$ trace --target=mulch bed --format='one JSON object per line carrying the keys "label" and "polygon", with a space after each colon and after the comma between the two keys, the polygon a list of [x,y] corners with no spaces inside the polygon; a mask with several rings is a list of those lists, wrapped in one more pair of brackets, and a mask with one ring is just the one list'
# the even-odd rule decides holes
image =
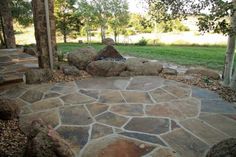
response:
{"label": "mulch bed", "polygon": [[166,75],[162,75],[160,76],[166,79],[173,80],[174,80],[178,82],[181,82],[192,86],[196,86],[202,88],[208,89],[217,93],[225,100],[229,102],[236,102],[236,91],[232,90],[231,88],[222,86],[221,81],[219,80],[215,80],[207,79],[206,77],[199,75],[194,75],[190,76],[182,75],[174,76]]}
{"label": "mulch bed", "polygon": [[0,156],[3,157],[17,157],[22,156],[23,152],[24,154],[24,149],[26,145],[27,141],[27,138],[24,133],[20,130],[19,126],[19,122],[16,118],[15,120],[0,120]]}

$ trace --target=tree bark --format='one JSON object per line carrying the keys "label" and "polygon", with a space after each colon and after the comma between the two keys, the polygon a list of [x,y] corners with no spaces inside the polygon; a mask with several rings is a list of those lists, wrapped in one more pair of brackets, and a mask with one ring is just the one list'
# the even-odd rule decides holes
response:
{"label": "tree bark", "polygon": [[236,64],[235,66],[234,73],[233,74],[230,85],[231,88],[236,91]]}
{"label": "tree bark", "polygon": [[226,54],[225,59],[224,71],[223,75],[224,79],[223,83],[226,87],[227,86],[230,84],[232,76],[233,68],[234,61],[235,47],[235,35],[229,35],[228,37],[228,41]]}
{"label": "tree bark", "polygon": [[4,34],[2,35],[6,38],[5,39],[6,48],[15,48],[16,46],[14,31],[13,24],[13,20],[11,11],[10,6],[10,0],[0,0],[0,12],[2,19],[3,26],[3,30]]}
{"label": "tree bark", "polygon": [[[48,41],[48,37],[46,21],[45,7],[44,0],[32,0],[33,12],[34,17],[35,36],[37,48],[37,51],[39,55],[38,57],[39,63],[39,67],[42,68],[50,68],[49,46]],[[56,36],[55,34],[56,32],[54,12],[54,0],[48,0],[49,4],[49,13],[50,21],[51,37],[51,41],[53,57],[54,61],[56,58]]]}
{"label": "tree bark", "polygon": [[114,35],[115,43],[117,43],[117,36],[118,34],[116,28],[114,31]]}
{"label": "tree bark", "polygon": [[105,34],[106,30],[105,32],[105,26],[102,25],[101,28],[101,37],[102,43],[103,41],[106,37],[106,32]]}

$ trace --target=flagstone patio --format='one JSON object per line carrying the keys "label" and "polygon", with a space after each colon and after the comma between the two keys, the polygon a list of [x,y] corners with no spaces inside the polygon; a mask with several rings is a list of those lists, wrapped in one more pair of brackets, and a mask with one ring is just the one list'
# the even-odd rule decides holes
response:
{"label": "flagstone patio", "polygon": [[61,136],[65,138],[71,145],[73,149],[79,157],[165,157],[204,157],[206,153],[212,145],[224,139],[231,137],[236,137],[236,109],[233,104],[224,101],[215,93],[201,88],[193,87],[173,81],[163,79],[159,77],[151,77],[139,76],[141,77],[121,78],[95,78],[65,83],[46,84],[36,85],[19,85],[7,90],[1,92],[0,94],[7,97],[16,99],[21,102],[22,112],[20,118],[20,125],[26,134],[31,121],[35,119],[41,118],[57,130]]}

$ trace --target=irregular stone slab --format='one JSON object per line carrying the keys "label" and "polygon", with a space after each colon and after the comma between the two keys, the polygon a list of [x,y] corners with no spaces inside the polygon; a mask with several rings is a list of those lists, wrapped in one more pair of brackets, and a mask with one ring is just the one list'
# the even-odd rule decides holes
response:
{"label": "irregular stone slab", "polygon": [[79,104],[90,103],[94,101],[94,99],[91,99],[93,98],[77,93],[73,93],[75,94],[69,94],[65,96],[62,96],[61,98],[64,102],[66,104]]}
{"label": "irregular stone slab", "polygon": [[86,106],[90,112],[92,116],[95,116],[101,113],[106,111],[107,110],[109,106],[105,104],[97,103],[93,103],[95,104],[90,104],[86,105]]}
{"label": "irregular stone slab", "polygon": [[178,73],[176,69],[168,68],[163,68],[162,73],[166,75],[177,75]]}
{"label": "irregular stone slab", "polygon": [[19,114],[23,114],[21,115],[32,113],[31,109],[27,106],[25,106],[21,108],[21,113]]}
{"label": "irregular stone slab", "polygon": [[99,97],[99,95],[100,91],[96,90],[85,90],[81,89],[83,90],[79,90],[79,92],[86,95],[91,97],[95,99],[98,99]]}
{"label": "irregular stone slab", "polygon": [[236,137],[236,122],[223,116],[219,115],[212,115],[208,116],[200,116],[200,120],[201,119],[217,129],[218,129],[227,134],[228,135],[233,136],[231,137]]}
{"label": "irregular stone slab", "polygon": [[177,99],[178,98],[174,96],[169,94],[160,88],[158,89],[157,89],[151,92],[150,93],[153,98],[156,102],[165,102]]}
{"label": "irregular stone slab", "polygon": [[164,146],[166,146],[160,138],[156,136],[144,134],[138,133],[127,132],[123,132],[118,134],[133,138],[144,141],[152,143],[157,144]]}
{"label": "irregular stone slab", "polygon": [[178,86],[165,86],[161,88],[163,88],[163,89],[171,93],[177,97],[180,98],[184,98],[189,97],[191,93],[191,89],[187,88],[183,88]]}
{"label": "irregular stone slab", "polygon": [[31,105],[31,109],[34,111],[38,111],[50,109],[58,107],[63,106],[63,103],[57,98],[51,98],[53,99],[48,99],[44,100],[34,103]]}
{"label": "irregular stone slab", "polygon": [[174,129],[182,128],[173,120],[171,120],[171,130],[176,130]]}
{"label": "irregular stone slab", "polygon": [[76,92],[77,88],[72,86],[53,86],[51,89],[52,92],[55,92],[63,94],[67,94]]}
{"label": "irregular stone slab", "polygon": [[36,68],[28,70],[25,74],[26,82],[28,84],[36,84],[49,81],[53,78],[53,75],[52,70],[48,69],[34,69]]}
{"label": "irregular stone slab", "polygon": [[175,152],[177,151],[167,148],[162,148],[158,149],[157,151],[155,151],[149,156],[147,157],[181,157]]}
{"label": "irregular stone slab", "polygon": [[128,116],[142,116],[144,115],[143,106],[142,104],[122,104],[118,105],[115,105],[110,108],[110,111],[123,115]]}
{"label": "irregular stone slab", "polygon": [[55,126],[59,125],[59,119],[57,110],[54,110],[50,111],[42,112],[38,113],[34,113],[20,116],[20,127],[23,132],[27,135],[29,133],[31,122],[32,124],[32,121],[36,120],[41,119],[45,122],[47,122],[45,123],[52,126],[53,127],[57,127]]}
{"label": "irregular stone slab", "polygon": [[35,90],[31,90],[27,91],[23,96],[19,97],[27,102],[32,103],[33,103],[38,101],[42,99],[43,95],[43,93],[39,91]]}
{"label": "irregular stone slab", "polygon": [[159,104],[151,105],[147,105],[146,108],[146,114],[152,116],[156,116],[169,117],[173,119],[184,119],[187,117],[179,110],[178,106],[175,105],[171,103],[161,103]]}
{"label": "irregular stone slab", "polygon": [[26,93],[26,89],[19,87],[13,87],[15,88],[11,88],[2,94],[2,96],[6,97],[7,98],[13,99],[18,97],[22,95],[25,91]]}
{"label": "irregular stone slab", "polygon": [[143,92],[127,91],[122,91],[122,94],[127,102],[128,103],[142,103],[146,104],[145,103],[149,104],[153,103],[149,95],[147,94],[149,93]]}
{"label": "irregular stone slab", "polygon": [[213,145],[219,142],[224,139],[228,138],[228,136],[227,136],[215,129],[211,127],[210,127],[202,121],[195,119],[191,119],[184,121],[180,122],[181,125],[202,139],[210,145]]}
{"label": "irregular stone slab", "polygon": [[31,90],[35,90],[45,93],[43,92],[48,92],[53,86],[53,84],[49,83],[51,84],[49,84],[45,83],[47,84],[42,84],[30,85],[26,85],[28,89],[29,88]]}
{"label": "irregular stone slab", "polygon": [[236,109],[232,106],[234,105],[223,100],[202,100],[202,104],[201,111],[204,112],[222,113],[236,113]]}
{"label": "irregular stone slab", "polygon": [[173,119],[182,120],[183,120],[189,117],[193,117],[197,116],[200,108],[200,103],[198,100],[190,98],[191,99],[179,100],[167,103],[161,103],[153,105],[147,105],[146,108],[146,114],[150,115],[151,116],[158,116],[169,117]]}
{"label": "irregular stone slab", "polygon": [[133,140],[117,137],[111,136],[113,137],[109,137],[96,141],[92,142],[89,146],[85,148],[81,157],[140,157],[152,151],[155,147],[155,146],[150,145]]}
{"label": "irregular stone slab", "polygon": [[194,97],[202,99],[220,99],[219,95],[217,93],[210,91],[206,89],[204,89],[197,87],[192,87],[192,97]]}
{"label": "irregular stone slab", "polygon": [[118,91],[104,90],[106,91],[101,91],[100,95],[99,102],[104,103],[125,103],[125,101],[121,95],[119,91]]}
{"label": "irregular stone slab", "polygon": [[222,116],[224,116],[231,119],[236,121],[236,114],[225,114]]}
{"label": "irregular stone slab", "polygon": [[87,144],[89,135],[88,130],[89,132],[89,127],[74,127],[66,126],[62,126],[58,128],[57,131],[71,146],[72,149],[77,153],[79,153],[82,148]]}
{"label": "irregular stone slab", "polygon": [[177,129],[172,132],[161,136],[177,153],[184,157],[203,157],[205,154],[206,150],[210,149],[209,148],[209,146],[198,139],[182,129]]}
{"label": "irregular stone slab", "polygon": [[144,117],[146,118],[132,118],[131,120],[124,128],[128,130],[133,131],[141,132],[153,134],[161,134],[166,132],[169,131],[169,121],[168,119],[160,118],[148,118]]}
{"label": "irregular stone slab", "polygon": [[52,98],[57,97],[61,96],[60,95],[60,94],[53,92],[48,92],[50,93],[46,93],[44,96],[44,99]]}
{"label": "irregular stone slab", "polygon": [[104,113],[100,115],[97,117],[96,118],[96,119],[98,122],[113,126],[120,127],[125,124],[128,120],[129,119],[122,116],[120,116],[110,112],[105,112],[107,113]]}
{"label": "irregular stone slab", "polygon": [[113,129],[110,127],[108,127],[104,125],[98,124],[94,124],[92,128],[91,138],[94,139],[95,139],[108,135],[113,133]]}
{"label": "irregular stone slab", "polygon": [[164,80],[162,78],[153,76],[137,76],[139,77],[134,77],[133,80],[132,80],[127,88],[127,90],[144,90],[146,91],[154,89],[159,87],[163,84]]}
{"label": "irregular stone slab", "polygon": [[113,78],[96,78],[88,79],[84,80],[76,81],[76,83],[78,87],[78,88],[85,89],[120,89],[118,90],[123,89],[125,89],[129,81],[129,78],[122,78],[117,77]]}
{"label": "irregular stone slab", "polygon": [[84,106],[72,106],[68,107],[65,107],[60,109],[60,112],[62,124],[73,125],[88,125],[92,123],[93,121],[86,109],[85,110]]}

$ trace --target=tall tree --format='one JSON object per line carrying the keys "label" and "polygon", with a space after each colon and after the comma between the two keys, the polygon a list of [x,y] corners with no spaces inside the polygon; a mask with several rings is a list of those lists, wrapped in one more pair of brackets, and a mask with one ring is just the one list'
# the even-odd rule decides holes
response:
{"label": "tall tree", "polygon": [[10,4],[11,1],[9,0],[0,0],[0,15],[2,27],[3,37],[4,35],[4,41],[6,48],[15,48],[16,46],[14,32],[13,25],[13,21],[11,9]]}
{"label": "tall tree", "polygon": [[96,20],[96,22],[100,25],[101,33],[101,40],[103,41],[106,37],[106,32],[108,20],[111,16],[111,5],[113,1],[114,0],[92,0],[92,4],[95,10]]}
{"label": "tall tree", "polygon": [[[198,24],[200,31],[213,31],[219,33],[227,34],[228,36],[227,52],[226,53],[224,71],[224,85],[230,85],[236,91],[236,71],[235,69],[233,74],[233,69],[235,50],[235,46],[236,24],[236,0],[230,0],[232,1],[226,0],[197,0],[199,1],[191,0],[171,0],[173,1],[165,0],[147,0],[150,9],[150,13],[157,21],[168,20],[179,18],[185,18],[186,16],[191,14],[200,16]],[[234,68],[236,69],[236,64]]]}
{"label": "tall tree", "polygon": [[112,29],[113,29],[115,42],[117,42],[117,37],[123,28],[127,25],[129,21],[128,4],[127,0],[113,0],[113,2],[111,4],[111,17],[109,21],[109,23]]}
{"label": "tall tree", "polygon": [[96,19],[96,14],[94,6],[88,1],[86,0],[79,0],[78,4],[77,15],[78,13],[81,17],[81,22],[83,23],[83,27],[85,28],[87,39],[88,44],[91,40],[91,30],[95,25],[96,27],[96,23],[94,22]]}
{"label": "tall tree", "polygon": [[74,31],[78,32],[80,28],[81,24],[79,14],[76,14],[76,0],[55,0],[55,8],[56,26],[57,30],[62,33],[64,41],[66,44],[68,35]]}

